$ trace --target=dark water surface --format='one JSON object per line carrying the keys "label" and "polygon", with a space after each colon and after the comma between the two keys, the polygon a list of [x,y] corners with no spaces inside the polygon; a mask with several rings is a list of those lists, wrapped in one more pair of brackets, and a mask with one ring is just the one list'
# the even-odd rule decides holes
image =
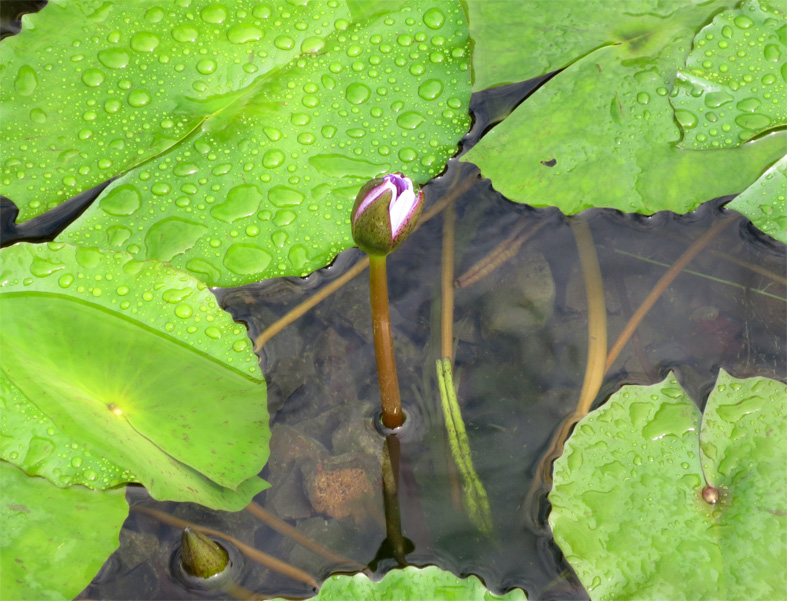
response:
{"label": "dark water surface", "polygon": [[[411,417],[401,445],[399,498],[404,536],[415,544],[406,561],[415,565],[435,564],[461,575],[476,574],[495,592],[524,587],[530,599],[581,599],[588,598],[553,542],[545,520],[549,507],[544,496],[525,503],[535,469],[561,419],[573,410],[582,384],[587,348],[587,311],[583,278],[569,221],[556,210],[537,210],[508,202],[491,189],[488,180],[477,181],[457,202],[456,253],[457,278],[515,230],[537,230],[509,261],[475,284],[455,290],[455,370],[458,393],[477,472],[488,493],[495,530],[493,537],[482,536],[467,516],[454,482],[458,477],[448,450],[433,364],[438,355],[442,217],[424,224],[388,261],[392,319],[403,401]],[[366,271],[266,343],[260,358],[268,383],[273,432],[271,459],[261,475],[274,485],[254,500],[332,550],[362,564],[374,563],[378,576],[398,564],[389,553],[378,553],[386,536],[381,480],[382,438],[371,422],[379,406]],[[604,380],[599,402],[625,383],[654,383],[672,370],[701,407],[721,367],[737,377],[761,375],[785,379],[785,287],[744,264],[784,277],[785,250],[738,218],[702,252],[665,292],[639,328],[637,345],[630,341]],[[610,344],[662,274],[688,246],[718,220],[732,216],[715,201],[684,217],[667,212],[644,218],[606,210],[589,211],[575,218],[588,220],[597,249],[605,286]],[[171,556],[179,546],[180,531],[132,510],[117,551],[84,598],[189,598],[211,595],[190,590],[170,575]],[[248,513],[229,514],[187,504],[159,503],[133,488],[128,501],[224,531],[323,580],[336,566],[270,529]],[[224,307],[249,327],[252,338],[295,305],[337,277],[363,256],[359,251],[347,251],[332,266],[305,279],[290,278],[216,292]],[[257,593],[306,597],[312,589],[243,559],[237,583]],[[363,488],[360,498],[320,501],[315,496],[323,473],[352,491]],[[431,202],[446,192],[441,188],[462,178],[455,164],[426,190]]]}
{"label": "dark water surface", "polygon": [[[458,278],[505,240],[509,259],[476,283],[455,289],[455,380],[476,470],[488,494],[495,531],[491,537],[478,531],[462,506],[461,484],[447,444],[434,365],[439,355],[442,216],[425,223],[388,261],[391,312],[402,396],[409,418],[399,457],[399,497],[403,535],[413,544],[406,561],[413,565],[435,564],[460,575],[477,574],[494,593],[521,586],[531,599],[587,599],[587,595],[553,542],[546,520],[549,508],[545,495],[527,499],[537,466],[561,420],[574,410],[583,381],[587,349],[587,301],[571,219],[587,220],[593,234],[604,282],[610,344],[666,269],[713,224],[734,214],[721,208],[726,199],[715,199],[685,217],[666,212],[647,217],[597,209],[568,220],[556,209],[538,210],[504,200],[472,167],[452,160],[446,173],[426,186],[428,204],[469,183],[457,200],[455,264]],[[384,440],[373,425],[379,402],[368,295],[366,271],[271,339],[260,353],[272,418],[271,460],[260,475],[273,484],[254,501],[331,550],[361,564],[374,566],[376,577],[398,565],[387,545],[381,471]],[[625,383],[657,383],[672,370],[701,407],[721,367],[737,377],[787,378],[785,298],[785,247],[756,231],[747,220],[738,217],[696,258],[659,299],[604,380],[597,405]],[[195,590],[176,568],[181,531],[133,508],[151,508],[220,531],[303,570],[320,581],[343,565],[311,553],[248,513],[217,512],[194,504],[156,502],[140,487],[127,488],[132,510],[121,534],[121,545],[80,599],[175,599],[244,597],[244,591]],[[247,323],[252,339],[279,317],[342,274],[363,256],[353,249],[339,256],[332,266],[303,279],[284,278],[214,293],[235,319]],[[315,589],[265,568],[228,546],[233,556],[233,581],[247,591],[268,596],[309,597]],[[474,95],[475,126],[463,143],[466,149],[547,78]],[[74,217],[66,215],[20,231],[4,218],[2,238],[44,238]],[[519,236],[529,239],[513,252]]]}

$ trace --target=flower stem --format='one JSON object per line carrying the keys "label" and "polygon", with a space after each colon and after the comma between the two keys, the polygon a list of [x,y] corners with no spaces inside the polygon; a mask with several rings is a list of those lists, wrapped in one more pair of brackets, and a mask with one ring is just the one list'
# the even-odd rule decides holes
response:
{"label": "flower stem", "polygon": [[388,435],[383,446],[382,469],[383,496],[386,524],[386,531],[387,539],[391,546],[393,556],[402,568],[407,565],[405,557],[407,553],[407,545],[402,532],[401,517],[398,495],[400,440],[394,435]]}
{"label": "flower stem", "polygon": [[370,256],[370,296],[372,311],[374,343],[382,408],[382,421],[384,426],[391,429],[399,427],[404,423],[404,415],[402,411],[395,359],[394,355],[390,321],[385,256]]}
{"label": "flower stem", "polygon": [[453,333],[454,311],[454,282],[455,224],[456,211],[454,203],[446,207],[444,214],[441,277],[441,357],[450,359],[453,363]]}

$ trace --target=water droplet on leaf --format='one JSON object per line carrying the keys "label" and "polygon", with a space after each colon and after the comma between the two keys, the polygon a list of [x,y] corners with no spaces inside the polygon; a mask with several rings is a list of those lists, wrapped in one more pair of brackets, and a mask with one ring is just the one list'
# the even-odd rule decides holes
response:
{"label": "water droplet on leaf", "polygon": [[445,16],[442,11],[437,8],[431,8],[425,12],[423,19],[424,23],[431,29],[436,30],[442,27],[445,21]]}
{"label": "water droplet on leaf", "polygon": [[127,184],[125,185],[116,187],[100,199],[99,206],[103,211],[110,215],[119,216],[126,216],[131,215],[138,210],[141,204],[141,194],[133,185]]}
{"label": "water droplet on leaf", "polygon": [[152,52],[160,43],[160,38],[155,34],[148,32],[138,32],[131,38],[130,45],[133,50],[140,52]]}
{"label": "water droplet on leaf", "polygon": [[433,100],[440,96],[443,90],[443,85],[441,81],[437,79],[431,79],[424,82],[419,86],[418,93],[420,97],[426,100]]}
{"label": "water droplet on leaf", "polygon": [[36,74],[32,67],[25,65],[19,68],[14,84],[17,93],[22,96],[28,96],[33,94],[37,86],[37,79]]}
{"label": "water droplet on leaf", "polygon": [[206,58],[199,61],[196,67],[198,72],[204,75],[208,75],[214,72],[217,68],[217,64],[215,60],[208,58]]}
{"label": "water droplet on leaf", "polygon": [[227,39],[234,44],[242,44],[248,42],[261,40],[264,36],[264,32],[256,26],[250,24],[242,23],[230,28],[227,33]]}
{"label": "water droplet on leaf", "polygon": [[200,13],[201,18],[207,23],[216,24],[222,23],[223,21],[227,19],[227,11],[221,4],[210,4],[203,9]]}
{"label": "water droplet on leaf", "polygon": [[346,89],[345,98],[346,96],[347,101],[353,104],[361,104],[367,101],[371,95],[371,91],[365,84],[358,82],[353,82]]}
{"label": "water droplet on leaf", "polygon": [[236,221],[255,214],[259,208],[260,203],[263,197],[256,185],[250,184],[242,184],[232,188],[227,195],[227,199],[222,203],[216,206],[212,207],[210,212],[213,217],[225,223],[231,224]]}
{"label": "water droplet on leaf", "polygon": [[87,69],[82,75],[81,79],[84,84],[89,87],[98,87],[104,82],[105,78],[103,73],[98,69]]}
{"label": "water droplet on leaf", "polygon": [[234,244],[228,249],[223,261],[225,267],[234,273],[241,275],[245,275],[256,274],[264,271],[268,266],[272,260],[272,256],[264,250],[249,244]]}
{"label": "water droplet on leaf", "polygon": [[105,67],[113,69],[122,69],[128,66],[130,60],[130,56],[128,52],[121,48],[111,48],[98,51],[98,59]]}
{"label": "water droplet on leaf", "polygon": [[128,96],[128,104],[133,107],[138,108],[145,106],[151,101],[150,95],[147,91],[143,90],[136,90],[131,92]]}

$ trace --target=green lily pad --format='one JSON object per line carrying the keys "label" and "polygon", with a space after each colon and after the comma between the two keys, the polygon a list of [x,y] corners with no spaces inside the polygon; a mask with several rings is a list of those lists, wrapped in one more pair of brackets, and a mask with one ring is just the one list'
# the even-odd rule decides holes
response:
{"label": "green lily pad", "polygon": [[[777,599],[787,588],[787,480],[787,385],[765,378],[736,379],[721,370],[703,415],[672,375],[656,386],[625,386],[603,406],[580,421],[555,465],[550,521],[555,538],[593,599]],[[707,482],[719,491],[718,504],[708,504],[701,493]]]}
{"label": "green lily pad", "polygon": [[92,491],[80,486],[61,489],[40,478],[27,477],[20,469],[0,460],[0,574],[0,599],[58,600],[74,598],[89,584],[103,563],[118,546],[119,532],[129,511],[123,490]]}
{"label": "green lily pad", "polygon": [[269,432],[265,385],[244,326],[234,323],[202,282],[160,263],[135,261],[130,255],[52,243],[45,245],[18,244],[0,251],[0,339],[3,436],[0,440],[0,456],[31,474],[41,475],[59,487],[77,483],[93,488],[108,488],[129,480],[143,483],[155,498],[189,501],[221,509],[240,509],[267,484],[256,476],[267,460]]}
{"label": "green lily pad", "polygon": [[473,42],[474,92],[501,85],[516,83],[564,68],[581,57],[600,47],[619,43],[639,36],[670,18],[680,7],[679,2],[657,2],[638,0],[619,0],[612,2],[601,0],[562,1],[549,3],[548,10],[543,2],[518,0],[463,0],[468,8],[470,32]]}
{"label": "green lily pad", "polygon": [[304,275],[328,263],[339,251],[352,246],[349,217],[352,203],[363,182],[383,172],[402,172],[421,184],[441,171],[469,126],[469,37],[461,5],[450,0],[415,0],[405,3],[363,5],[339,0],[270,4],[238,0],[231,11],[207,0],[143,9],[127,1],[74,0],[52,4],[27,20],[22,32],[0,46],[0,61],[7,64],[0,76],[0,109],[4,115],[0,156],[2,194],[20,204],[22,221],[109,177],[126,172],[59,239],[79,245],[126,250],[140,258],[168,261],[212,285],[238,285],[280,275]]}
{"label": "green lily pad", "polygon": [[333,575],[324,582],[316,599],[323,601],[419,601],[427,599],[433,601],[491,601],[495,600],[518,601],[526,601],[526,596],[520,588],[501,596],[490,593],[478,578],[471,576],[465,579],[458,578],[449,572],[430,566],[423,569],[410,566],[388,572],[380,582],[374,582],[361,573],[351,576]]}
{"label": "green lily pad", "polygon": [[746,216],[762,231],[783,243],[787,244],[787,156],[784,156],[767,170],[760,178],[728,204],[727,208],[736,210]]}
{"label": "green lily pad", "polygon": [[780,132],[739,148],[694,152],[675,148],[680,136],[668,97],[676,69],[683,63],[695,32],[721,5],[673,3],[674,12],[667,19],[643,19],[639,35],[620,36],[576,61],[544,85],[464,155],[462,160],[477,164],[496,189],[511,200],[537,206],[556,206],[569,215],[593,207],[611,207],[622,211],[650,214],[664,209],[685,214],[710,198],[740,192],[753,182],[767,166],[784,154],[787,133]]}
{"label": "green lily pad", "polygon": [[737,146],[763,132],[787,125],[787,20],[782,2],[782,11],[765,2],[747,0],[739,8],[722,12],[697,34],[684,68],[679,69],[671,98],[677,120],[683,132],[682,147],[692,149],[720,148]]}

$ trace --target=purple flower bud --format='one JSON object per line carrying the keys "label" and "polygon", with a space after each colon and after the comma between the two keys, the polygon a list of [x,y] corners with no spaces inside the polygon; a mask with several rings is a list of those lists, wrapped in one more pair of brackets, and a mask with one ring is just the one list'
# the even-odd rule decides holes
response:
{"label": "purple flower bud", "polygon": [[352,213],[352,234],[356,243],[362,250],[371,255],[386,255],[393,251],[414,229],[423,207],[424,195],[420,189],[416,189],[412,181],[399,173],[373,179],[365,184],[357,196]]}

